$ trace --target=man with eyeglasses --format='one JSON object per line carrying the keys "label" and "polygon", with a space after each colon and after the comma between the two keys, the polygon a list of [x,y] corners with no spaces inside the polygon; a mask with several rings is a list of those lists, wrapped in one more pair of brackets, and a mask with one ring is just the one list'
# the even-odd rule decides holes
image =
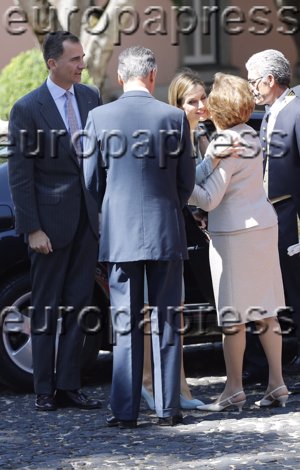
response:
{"label": "man with eyeglasses", "polygon": [[288,59],[279,51],[271,49],[262,51],[251,56],[245,65],[248,72],[248,81],[257,105],[265,105],[266,111],[261,127],[260,136],[264,153],[264,184],[268,198],[272,203],[278,217],[279,229],[279,249],[281,266],[286,296],[286,302],[293,311],[293,319],[296,327],[297,347],[297,353],[292,362],[285,369],[286,373],[295,374],[300,372],[300,256],[288,256],[288,247],[299,242],[297,218],[300,214],[300,100],[289,87],[291,79],[291,69]]}

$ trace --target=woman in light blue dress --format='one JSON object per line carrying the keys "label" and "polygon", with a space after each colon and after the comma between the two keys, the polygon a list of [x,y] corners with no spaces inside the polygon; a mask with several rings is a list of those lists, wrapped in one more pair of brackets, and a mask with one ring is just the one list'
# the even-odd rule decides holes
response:
{"label": "woman in light blue dress", "polygon": [[[181,108],[185,111],[190,127],[194,151],[196,168],[197,182],[199,183],[205,180],[212,172],[215,166],[219,163],[217,158],[208,157],[202,160],[201,156],[204,154],[209,143],[207,132],[204,127],[199,127],[199,123],[207,120],[208,116],[206,105],[207,97],[205,89],[205,85],[197,73],[188,68],[184,68],[176,74],[169,87],[168,100],[171,105]],[[154,409],[154,403],[152,389],[152,373],[150,336],[145,333],[144,364],[142,395],[147,402],[150,409]],[[182,409],[193,409],[203,404],[201,401],[193,398],[186,380],[182,360],[181,375],[181,385],[180,404]],[[147,304],[147,293],[145,288],[145,304]]]}

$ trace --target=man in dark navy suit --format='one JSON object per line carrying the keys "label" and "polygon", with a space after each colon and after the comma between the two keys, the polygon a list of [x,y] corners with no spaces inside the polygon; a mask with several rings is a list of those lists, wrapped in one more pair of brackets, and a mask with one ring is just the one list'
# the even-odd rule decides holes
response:
{"label": "man in dark navy suit", "polygon": [[300,214],[300,98],[289,88],[291,79],[291,70],[289,62],[280,51],[270,49],[255,54],[247,61],[248,81],[252,89],[255,100],[258,105],[266,105],[266,113],[262,122],[260,135],[265,159],[264,183],[267,195],[273,205],[278,217],[279,231],[279,253],[287,305],[291,307],[293,312],[293,319],[296,327],[297,353],[292,362],[284,369],[286,373],[292,374],[300,372],[300,256],[289,256],[287,248],[299,242],[297,218]]}
{"label": "man in dark navy suit", "polygon": [[[81,309],[90,304],[93,290],[98,241],[98,213],[96,204],[85,188],[80,153],[81,142],[79,132],[84,126],[89,111],[100,104],[99,94],[90,88],[80,84],[84,63],[84,54],[79,38],[68,32],[61,31],[48,34],[44,40],[43,52],[49,75],[45,83],[16,102],[11,112],[9,130],[15,148],[9,160],[9,181],[15,207],[17,232],[25,235],[28,245],[31,268],[32,296],[32,348],[36,409],[40,411],[53,411],[58,406],[71,406],[83,408],[98,408],[100,403],[85,396],[80,390],[80,363],[84,334],[79,325],[78,316]],[[58,312],[62,312],[62,331],[59,336],[57,356],[55,346]]]}

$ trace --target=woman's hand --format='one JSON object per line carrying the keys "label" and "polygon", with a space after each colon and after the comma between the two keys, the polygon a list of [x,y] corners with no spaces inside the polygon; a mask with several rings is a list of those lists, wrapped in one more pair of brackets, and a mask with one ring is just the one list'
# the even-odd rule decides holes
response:
{"label": "woman's hand", "polygon": [[217,137],[216,142],[214,146],[214,150],[213,158],[216,159],[226,158],[231,156],[237,158],[241,157],[244,151],[245,151],[245,147],[241,141],[238,137],[233,138],[232,137],[228,143],[228,136],[221,136],[221,135]]}

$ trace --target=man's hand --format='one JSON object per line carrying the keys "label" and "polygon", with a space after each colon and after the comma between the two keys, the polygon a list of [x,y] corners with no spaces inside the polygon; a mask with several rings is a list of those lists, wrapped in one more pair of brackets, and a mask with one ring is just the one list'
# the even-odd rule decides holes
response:
{"label": "man's hand", "polygon": [[194,218],[197,222],[200,228],[202,229],[206,229],[207,227],[208,220],[208,216],[207,212],[199,208],[196,208],[198,209],[192,212]]}
{"label": "man's hand", "polygon": [[37,230],[29,234],[28,239],[29,245],[31,249],[39,253],[44,254],[48,254],[53,251],[52,246],[50,240],[45,233],[41,230]]}

